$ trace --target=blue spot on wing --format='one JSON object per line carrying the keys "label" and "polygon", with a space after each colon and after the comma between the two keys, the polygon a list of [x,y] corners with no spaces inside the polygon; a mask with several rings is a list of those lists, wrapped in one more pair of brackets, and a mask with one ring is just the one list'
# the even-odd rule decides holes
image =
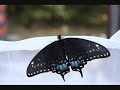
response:
{"label": "blue spot on wing", "polygon": [[69,68],[66,63],[61,63],[63,64],[57,64],[56,69],[57,73],[61,74],[62,76],[63,72],[65,74],[69,72],[70,71]]}
{"label": "blue spot on wing", "polygon": [[82,64],[81,63],[78,59],[77,62],[78,64]]}
{"label": "blue spot on wing", "polygon": [[82,77],[83,77],[82,71],[81,70],[81,66],[80,68],[81,64],[83,66],[82,62],[79,61],[79,60],[75,60],[70,62],[72,70],[75,71],[79,71]]}
{"label": "blue spot on wing", "polygon": [[76,61],[71,61],[70,63],[72,68],[78,68],[80,66],[81,62],[78,60],[74,60]]}
{"label": "blue spot on wing", "polygon": [[63,72],[64,71],[68,69],[67,65],[63,63],[64,64],[58,65],[57,66],[56,70]]}

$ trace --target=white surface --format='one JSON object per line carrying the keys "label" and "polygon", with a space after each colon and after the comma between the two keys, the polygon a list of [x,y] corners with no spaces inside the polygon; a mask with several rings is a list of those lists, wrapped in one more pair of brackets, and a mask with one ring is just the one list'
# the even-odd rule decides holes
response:
{"label": "white surface", "polygon": [[93,41],[94,41],[103,45],[110,51],[111,55],[110,57],[102,59],[98,59],[90,61],[82,70],[83,72],[84,78],[81,78],[81,76],[79,72],[76,72],[71,70],[70,73],[69,73],[65,75],[65,79],[66,81],[64,82],[61,76],[55,73],[50,72],[39,74],[33,77],[27,77],[26,72],[27,67],[33,57],[44,47],[48,44],[56,40],[57,40],[56,36],[42,37],[31,38],[24,40],[11,42],[7,41],[0,41],[0,81],[0,85],[89,85],[98,85],[109,84],[107,85],[119,84],[120,86],[120,41],[118,40],[116,40],[119,35],[115,36],[117,38],[111,39],[106,39],[98,37],[86,36],[67,36],[63,38],[70,37],[75,37],[87,39]]}
{"label": "white surface", "polygon": [[120,41],[120,30],[119,30],[109,39],[113,40]]}

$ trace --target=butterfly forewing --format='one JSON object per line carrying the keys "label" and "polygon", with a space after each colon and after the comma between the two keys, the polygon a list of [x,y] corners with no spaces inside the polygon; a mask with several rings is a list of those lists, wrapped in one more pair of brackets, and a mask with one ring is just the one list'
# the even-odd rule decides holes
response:
{"label": "butterfly forewing", "polygon": [[92,41],[87,40],[83,39],[73,38],[67,38],[63,40],[64,46],[64,48],[69,58],[69,59],[80,56],[81,54],[82,56],[81,60],[82,59],[86,59],[87,61],[91,60],[95,58],[97,59],[98,58],[104,58],[110,56],[110,54],[108,50],[103,46],[99,44]]}
{"label": "butterfly forewing", "polygon": [[[49,52],[52,50],[54,52],[53,50],[54,50],[56,44],[54,43],[56,42],[54,42],[50,44],[41,50],[32,60],[29,65],[27,69],[27,75],[30,77],[39,73],[43,73],[44,72],[52,70],[51,69],[49,65],[51,62],[48,61],[55,61],[52,57],[56,56],[54,54],[57,52],[54,53]],[[35,65],[36,68],[34,68]],[[34,74],[35,71],[36,74]]]}

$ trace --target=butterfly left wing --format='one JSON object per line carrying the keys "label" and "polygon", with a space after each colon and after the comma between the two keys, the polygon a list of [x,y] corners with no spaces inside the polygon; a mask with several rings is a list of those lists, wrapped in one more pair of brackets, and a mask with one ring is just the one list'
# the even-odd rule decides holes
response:
{"label": "butterfly left wing", "polygon": [[82,72],[81,69],[85,66],[83,65],[87,64],[87,61],[92,61],[90,60],[101,58],[105,58],[109,56],[110,56],[110,52],[103,46],[95,42],[84,39],[74,38],[65,38],[67,39],[63,39],[64,49],[66,52],[71,65],[72,70],[75,71],[79,71],[81,74],[82,76]]}
{"label": "butterfly left wing", "polygon": [[30,77],[31,77],[38,74],[51,71],[54,73],[55,71],[58,75],[59,73],[63,78],[64,80],[64,75],[69,72],[69,66],[68,68],[67,63],[63,50],[62,51],[61,47],[57,41],[54,42],[48,45],[39,52],[32,60],[28,66],[27,71],[27,76]]}

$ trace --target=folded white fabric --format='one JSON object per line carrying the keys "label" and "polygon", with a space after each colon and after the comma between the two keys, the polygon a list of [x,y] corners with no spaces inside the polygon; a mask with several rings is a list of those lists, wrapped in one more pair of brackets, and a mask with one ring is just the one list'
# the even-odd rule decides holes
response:
{"label": "folded white fabric", "polygon": [[65,75],[65,79],[66,81],[64,82],[60,75],[55,74],[57,73],[48,72],[37,75],[33,77],[27,77],[26,72],[28,65],[34,56],[42,49],[50,43],[58,39],[57,38],[56,36],[51,36],[39,37],[31,38],[19,41],[0,41],[0,74],[0,85],[89,85],[101,85],[105,84],[109,85],[118,84],[120,85],[120,41],[120,31],[117,32],[117,33],[113,35],[110,39],[108,39],[92,36],[64,36],[64,38],[70,37],[74,37],[81,38],[93,41],[98,43],[104,46],[110,51],[111,55],[110,57],[101,59],[96,59],[88,62],[82,70],[84,74],[84,76],[82,79],[79,72],[73,71],[72,71]]}

